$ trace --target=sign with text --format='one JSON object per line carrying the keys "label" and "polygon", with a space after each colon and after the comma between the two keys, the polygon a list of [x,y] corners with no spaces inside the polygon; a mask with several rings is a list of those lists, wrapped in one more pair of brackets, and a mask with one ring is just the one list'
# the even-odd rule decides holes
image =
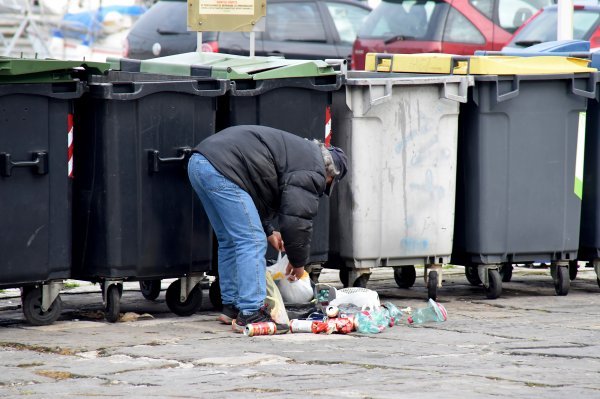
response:
{"label": "sign with text", "polygon": [[263,18],[266,14],[266,0],[188,0],[188,30],[197,31],[238,31],[247,32],[264,30],[264,20]]}

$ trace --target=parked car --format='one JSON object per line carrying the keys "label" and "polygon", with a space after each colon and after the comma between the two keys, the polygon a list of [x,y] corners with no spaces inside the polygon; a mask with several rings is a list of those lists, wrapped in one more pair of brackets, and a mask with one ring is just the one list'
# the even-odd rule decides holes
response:
{"label": "parked car", "polygon": [[439,52],[463,55],[471,55],[477,50],[500,50],[510,39],[513,32],[538,10],[544,6],[550,4],[554,0],[384,0],[367,18],[360,29],[353,47],[353,55],[352,64],[355,69],[364,69],[365,54],[369,52],[390,53],[408,53]]}
{"label": "parked car", "polygon": [[[266,28],[265,32],[256,32],[255,54],[259,56],[275,55],[295,59],[350,58],[352,46],[358,28],[371,10],[367,5],[351,0],[269,0],[267,7]],[[129,33],[124,56],[139,59],[144,59],[181,53],[195,51],[197,38],[196,32],[187,32],[187,3],[178,1],[159,1],[138,20]],[[249,32],[203,32],[203,51],[209,51],[242,55],[249,55]]]}
{"label": "parked car", "polygon": [[[503,48],[503,52],[527,47],[544,42],[557,40],[557,6],[553,5],[544,8],[519,29],[507,45]],[[590,41],[591,48],[595,48],[600,47],[600,6],[596,5],[575,5],[573,15],[573,39]]]}

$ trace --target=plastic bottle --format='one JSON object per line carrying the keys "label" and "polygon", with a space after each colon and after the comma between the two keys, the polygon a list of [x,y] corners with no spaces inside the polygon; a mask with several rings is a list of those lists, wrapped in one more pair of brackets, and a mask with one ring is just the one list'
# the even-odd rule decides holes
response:
{"label": "plastic bottle", "polygon": [[401,310],[397,308],[394,304],[390,302],[385,302],[382,306],[387,312],[388,316],[390,319],[390,327],[394,325],[396,325],[400,324],[404,314]]}
{"label": "plastic bottle", "polygon": [[443,322],[447,320],[447,314],[446,310],[443,305],[436,302],[432,299],[429,299],[429,303],[427,307],[417,309],[413,310],[411,315],[408,318],[409,324],[421,324],[427,322]]}
{"label": "plastic bottle", "polygon": [[363,311],[356,314],[355,319],[355,327],[358,332],[367,334],[374,333],[379,333],[385,329],[389,325],[390,321],[389,317],[386,311],[383,310],[383,308],[379,308],[369,311]]}

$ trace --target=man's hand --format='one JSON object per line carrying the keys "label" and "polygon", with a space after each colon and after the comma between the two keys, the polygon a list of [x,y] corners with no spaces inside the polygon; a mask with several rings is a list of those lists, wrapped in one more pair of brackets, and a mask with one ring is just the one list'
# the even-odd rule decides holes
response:
{"label": "man's hand", "polygon": [[273,231],[273,232],[267,239],[269,243],[272,247],[278,251],[284,251],[284,243],[281,234],[277,231]]}
{"label": "man's hand", "polygon": [[305,271],[304,266],[296,267],[295,267],[290,263],[289,262],[286,268],[286,275],[289,281],[295,281],[300,279],[303,275]]}

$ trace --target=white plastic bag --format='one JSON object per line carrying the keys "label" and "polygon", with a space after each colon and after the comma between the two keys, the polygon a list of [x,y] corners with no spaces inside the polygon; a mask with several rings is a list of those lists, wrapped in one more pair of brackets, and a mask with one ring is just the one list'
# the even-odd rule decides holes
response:
{"label": "white plastic bag", "polygon": [[284,302],[285,303],[301,304],[310,302],[314,297],[314,292],[310,282],[309,275],[305,270],[301,278],[294,281],[289,281],[286,275],[286,268],[289,263],[287,255],[282,255],[281,251],[278,256],[277,263],[267,268],[278,287]]}

